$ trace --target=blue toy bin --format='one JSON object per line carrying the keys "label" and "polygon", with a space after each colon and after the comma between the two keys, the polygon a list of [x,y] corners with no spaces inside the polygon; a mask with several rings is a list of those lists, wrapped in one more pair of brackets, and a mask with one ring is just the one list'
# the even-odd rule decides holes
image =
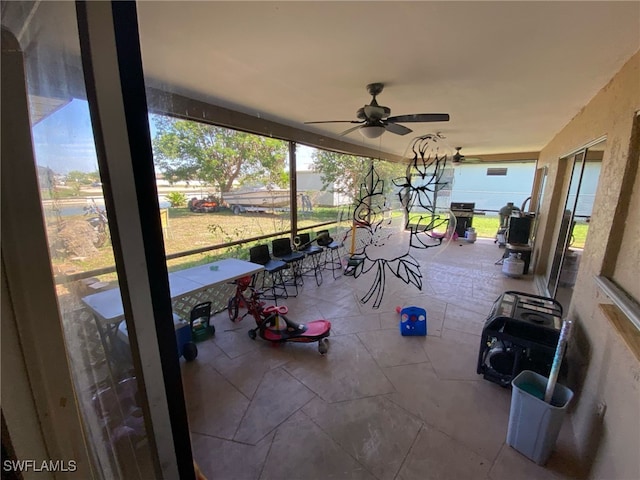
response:
{"label": "blue toy bin", "polygon": [[427,313],[425,309],[413,306],[403,308],[400,313],[400,331],[402,336],[427,336]]}

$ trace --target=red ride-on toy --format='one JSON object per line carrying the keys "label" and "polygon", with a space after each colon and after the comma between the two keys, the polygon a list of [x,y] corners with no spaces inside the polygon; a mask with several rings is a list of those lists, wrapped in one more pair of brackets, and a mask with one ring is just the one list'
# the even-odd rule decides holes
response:
{"label": "red ride-on toy", "polygon": [[[249,330],[248,334],[251,339],[255,339],[258,335],[265,340],[275,343],[293,342],[306,343],[318,342],[318,352],[323,355],[328,352],[328,338],[330,334],[331,324],[328,320],[316,320],[303,324],[288,319],[285,315],[288,311],[288,307],[275,305],[267,306],[260,300],[260,292],[251,286],[251,277],[244,277],[234,282],[236,286],[236,294],[230,298],[228,305],[228,311],[231,321],[239,321],[249,314],[253,316],[257,325],[254,329]],[[239,318],[239,307],[247,307],[247,312]],[[248,289],[249,295],[244,294]]]}

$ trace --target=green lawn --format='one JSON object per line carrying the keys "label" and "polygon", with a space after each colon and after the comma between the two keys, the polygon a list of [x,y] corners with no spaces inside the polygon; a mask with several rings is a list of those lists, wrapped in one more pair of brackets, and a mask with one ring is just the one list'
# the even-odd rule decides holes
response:
{"label": "green lawn", "polygon": [[[499,217],[495,216],[475,216],[472,221],[472,225],[475,229],[478,237],[491,238],[495,238],[499,225]],[[585,243],[589,226],[588,223],[576,223],[575,228],[574,226],[572,237],[570,242],[570,246],[576,248],[584,248]]]}
{"label": "green lawn", "polygon": [[474,216],[472,220],[472,227],[475,228],[478,237],[491,238],[495,238],[497,231],[499,227],[499,216]]}

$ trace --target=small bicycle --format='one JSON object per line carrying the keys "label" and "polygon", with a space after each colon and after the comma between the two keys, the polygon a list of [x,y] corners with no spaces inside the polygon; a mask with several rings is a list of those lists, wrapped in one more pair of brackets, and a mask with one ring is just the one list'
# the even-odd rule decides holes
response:
{"label": "small bicycle", "polygon": [[240,308],[248,307],[244,292],[249,288],[252,282],[252,276],[246,276],[231,282],[236,285],[236,289],[234,295],[229,299],[227,309],[231,322],[239,322],[247,315],[251,313],[249,310],[239,319],[238,318]]}
{"label": "small bicycle", "polygon": [[[288,307],[275,305],[265,306],[260,297],[261,292],[251,286],[251,277],[244,277],[235,281],[236,289],[235,294],[228,300],[228,313],[231,321],[238,322],[248,315],[252,315],[256,321],[257,327],[248,331],[248,336],[254,341],[258,335],[265,340],[275,343],[293,342],[304,343],[318,342],[318,352],[323,355],[328,352],[328,338],[330,334],[331,324],[328,320],[316,320],[303,324],[289,320],[285,315],[288,311]],[[241,307],[246,307],[248,311],[239,317],[239,311]],[[249,296],[244,292],[249,291]]]}

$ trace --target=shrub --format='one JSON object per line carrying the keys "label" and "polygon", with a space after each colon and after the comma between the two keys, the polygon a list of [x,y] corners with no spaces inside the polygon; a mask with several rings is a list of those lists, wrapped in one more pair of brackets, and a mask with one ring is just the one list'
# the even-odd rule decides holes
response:
{"label": "shrub", "polygon": [[168,201],[170,202],[172,207],[181,207],[186,205],[187,201],[186,195],[184,193],[180,192],[171,192],[165,195]]}

